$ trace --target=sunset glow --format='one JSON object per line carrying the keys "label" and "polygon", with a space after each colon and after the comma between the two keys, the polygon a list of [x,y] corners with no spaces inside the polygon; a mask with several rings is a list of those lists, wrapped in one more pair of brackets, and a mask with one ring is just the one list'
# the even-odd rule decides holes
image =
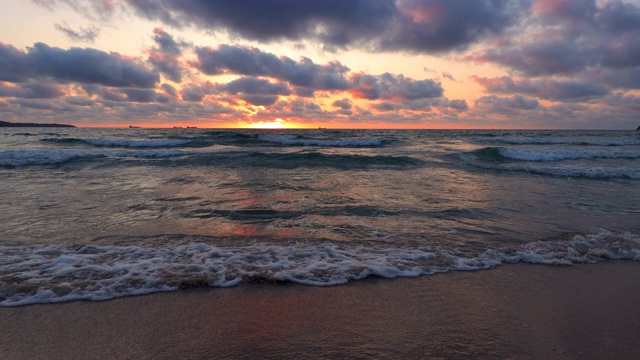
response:
{"label": "sunset glow", "polygon": [[640,115],[640,60],[636,55],[640,24],[640,3],[625,0],[501,1],[426,0],[406,1],[378,0],[346,0],[341,8],[326,2],[275,2],[255,0],[260,13],[245,4],[191,0],[182,2],[106,0],[87,2],[6,0],[0,6],[0,35],[0,113],[5,121],[69,123],[85,127],[138,126],[148,127],[341,128],[587,128],[624,129],[637,128]]}

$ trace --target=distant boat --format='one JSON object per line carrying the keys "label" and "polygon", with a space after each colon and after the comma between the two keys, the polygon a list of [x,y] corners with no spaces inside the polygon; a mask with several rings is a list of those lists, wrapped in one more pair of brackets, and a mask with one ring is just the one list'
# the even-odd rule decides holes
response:
{"label": "distant boat", "polygon": [[188,128],[193,129],[198,127],[195,126],[188,126],[185,128]]}
{"label": "distant boat", "polygon": [[130,125],[129,128],[139,128],[141,127],[137,126]]}
{"label": "distant boat", "polygon": [[183,128],[178,126],[173,126],[174,129],[178,129]]}

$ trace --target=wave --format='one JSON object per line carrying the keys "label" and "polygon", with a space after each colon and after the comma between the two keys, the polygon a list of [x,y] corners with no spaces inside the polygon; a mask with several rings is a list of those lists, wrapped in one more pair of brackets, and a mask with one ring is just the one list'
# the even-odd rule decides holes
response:
{"label": "wave", "polygon": [[85,144],[97,147],[113,147],[136,148],[165,147],[173,147],[186,145],[191,141],[187,140],[175,140],[171,139],[153,140],[117,140],[95,139],[62,138],[64,139],[44,139],[41,141],[60,144]]}
{"label": "wave", "polygon": [[[273,153],[232,151],[230,152],[200,153],[175,161],[167,162],[166,166],[178,166],[182,165],[197,166],[253,167],[261,167],[283,169],[294,169],[303,167],[312,168],[361,169],[381,168],[390,169],[403,169],[421,166],[424,162],[415,158],[404,156],[392,156],[378,155],[374,156],[353,154],[328,154],[312,151],[305,151],[290,153]],[[155,164],[162,166],[162,162]]]}
{"label": "wave", "polygon": [[486,147],[472,152],[472,154],[482,160],[496,162],[502,162],[512,160],[535,162],[546,162],[581,159],[596,159],[600,158],[615,159],[635,159],[640,158],[640,150],[614,151],[592,150],[587,149],[581,150],[551,149],[519,149],[499,147]]}
{"label": "wave", "polygon": [[336,147],[370,147],[381,146],[384,140],[380,139],[322,139],[300,138],[296,135],[284,135],[262,134],[257,137],[263,141],[285,145],[302,146]]}
{"label": "wave", "polygon": [[[247,152],[203,152],[185,151],[176,149],[132,150],[115,151],[111,150],[97,150],[61,149],[59,150],[20,150],[0,152],[0,167],[16,167],[46,165],[56,165],[78,160],[90,161],[100,159],[154,159],[153,166],[213,166],[246,167],[267,167],[287,169],[293,169],[301,167],[321,167],[345,169],[358,169],[381,168],[395,169],[419,166],[423,164],[421,160],[404,156],[382,156],[326,154],[315,152],[277,153]],[[120,160],[119,165],[125,164]],[[135,161],[136,166],[140,161]]]}
{"label": "wave", "polygon": [[542,166],[511,166],[500,167],[501,170],[535,173],[535,174],[568,177],[578,177],[600,179],[610,179],[623,178],[636,180],[640,180],[640,169],[636,169],[625,167],[597,167],[575,166],[564,166],[560,167]]}
{"label": "wave", "polygon": [[618,140],[597,141],[583,140],[559,140],[541,139],[538,138],[534,139],[500,139],[496,141],[507,144],[522,145],[570,145],[593,146],[633,146],[640,145],[640,141]]}
{"label": "wave", "polygon": [[193,287],[228,287],[243,283],[268,282],[288,282],[316,286],[338,285],[372,276],[388,278],[401,277],[413,277],[451,271],[463,271],[489,269],[507,263],[561,264],[592,263],[609,259],[640,260],[640,236],[630,233],[615,233],[603,230],[596,234],[576,235],[567,240],[537,241],[510,248],[490,249],[464,253],[459,249],[390,247],[329,243],[299,243],[284,245],[257,243],[252,245],[232,247],[220,247],[202,243],[193,243],[155,248],[135,246],[61,245],[0,246],[0,306],[15,306],[39,303],[51,303],[78,300],[99,300]]}
{"label": "wave", "polygon": [[163,158],[181,156],[190,154],[177,150],[144,150],[122,151],[116,152],[112,151],[86,150],[17,150],[13,151],[6,151],[0,152],[0,167],[17,167],[39,165],[45,165],[62,164],[73,160],[84,159],[90,159],[111,157],[122,158]]}

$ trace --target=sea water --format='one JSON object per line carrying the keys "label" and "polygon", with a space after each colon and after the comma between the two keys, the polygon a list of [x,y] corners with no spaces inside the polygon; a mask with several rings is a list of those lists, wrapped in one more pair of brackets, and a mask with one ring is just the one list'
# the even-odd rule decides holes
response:
{"label": "sea water", "polygon": [[389,278],[423,276],[449,271],[492,269],[500,264],[522,262],[561,265],[599,262],[610,259],[640,260],[640,133],[629,131],[516,131],[312,130],[116,129],[53,128],[0,129],[0,306],[8,306],[87,299],[97,300],[198,286],[225,287],[246,283],[289,282],[318,286],[343,284],[370,276]]}

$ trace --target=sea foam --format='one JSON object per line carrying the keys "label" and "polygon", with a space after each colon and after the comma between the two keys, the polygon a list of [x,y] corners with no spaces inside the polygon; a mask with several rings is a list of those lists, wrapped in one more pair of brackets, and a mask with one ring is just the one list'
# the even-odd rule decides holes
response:
{"label": "sea foam", "polygon": [[611,259],[640,260],[640,236],[630,233],[614,233],[603,230],[594,234],[575,235],[570,240],[538,241],[507,248],[488,248],[484,250],[469,250],[420,247],[386,247],[381,245],[324,243],[267,244],[263,243],[234,247],[219,247],[204,243],[193,243],[153,248],[136,246],[58,245],[0,246],[0,306],[10,306],[78,300],[101,300],[197,286],[226,287],[255,282],[288,282],[316,286],[328,286],[342,284],[370,276],[391,277],[412,277],[450,271],[463,271],[487,269],[506,263],[522,262],[554,265],[559,264],[590,263]]}

